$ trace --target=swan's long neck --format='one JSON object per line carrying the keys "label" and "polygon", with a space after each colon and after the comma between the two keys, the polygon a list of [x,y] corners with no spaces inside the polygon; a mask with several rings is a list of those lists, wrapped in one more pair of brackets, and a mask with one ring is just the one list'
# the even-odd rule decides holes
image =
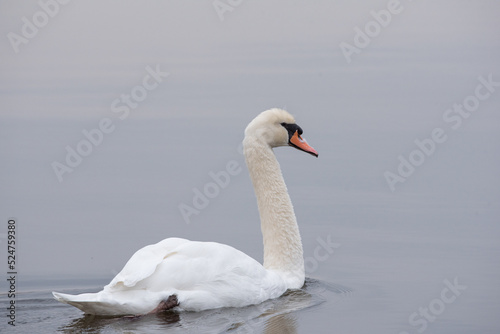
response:
{"label": "swan's long neck", "polygon": [[244,154],[256,195],[260,215],[264,246],[264,268],[279,272],[289,283],[291,288],[301,288],[304,282],[304,265],[303,252],[300,234],[292,204],[281,171],[280,166],[270,146],[266,143],[252,137],[244,139]]}

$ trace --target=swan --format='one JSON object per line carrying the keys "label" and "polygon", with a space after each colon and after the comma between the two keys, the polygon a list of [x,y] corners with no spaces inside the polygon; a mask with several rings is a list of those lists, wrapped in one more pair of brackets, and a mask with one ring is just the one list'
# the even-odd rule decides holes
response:
{"label": "swan", "polygon": [[224,307],[240,307],[257,304],[280,296],[289,289],[299,289],[304,285],[305,275],[303,253],[300,234],[292,204],[277,160],[273,151],[273,147],[290,146],[317,157],[318,153],[302,138],[302,129],[296,123],[292,115],[285,110],[274,108],[261,113],[247,125],[243,142],[243,149],[246,162],[256,195],[264,244],[264,265],[233,247],[219,243],[191,241],[180,238],[168,238],[155,244],[146,246],[136,252],[112,281],[99,292],[74,295],[53,292],[54,299],[76,307],[88,314],[111,316],[135,316],[159,312],[170,309],[190,311],[199,311]]}

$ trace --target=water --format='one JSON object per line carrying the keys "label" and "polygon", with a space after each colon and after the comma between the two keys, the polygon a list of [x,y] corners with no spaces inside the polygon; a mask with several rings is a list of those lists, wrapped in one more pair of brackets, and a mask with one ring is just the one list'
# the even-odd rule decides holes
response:
{"label": "water", "polygon": [[[18,295],[17,322],[14,333],[162,333],[166,331],[170,333],[251,333],[257,332],[272,333],[284,332],[289,333],[297,333],[299,325],[299,318],[306,312],[316,312],[329,307],[328,304],[337,302],[344,298],[348,298],[352,292],[350,288],[313,279],[307,279],[305,286],[300,290],[287,292],[282,297],[267,301],[261,304],[242,308],[228,308],[196,312],[166,312],[162,314],[145,316],[133,318],[113,317],[102,317],[82,314],[79,310],[57,302],[52,298],[48,290],[25,292]],[[83,289],[68,289],[64,292],[79,293],[97,288],[88,287]],[[2,324],[2,329],[12,332],[12,328]],[[0,302],[6,302],[6,296],[2,294]]]}
{"label": "water", "polygon": [[[500,86],[477,89],[481,76],[500,83],[499,1],[419,1],[401,1],[402,11],[347,63],[339,44],[356,42],[355,28],[365,29],[388,5],[389,1],[244,2],[220,20],[211,1],[201,5],[184,1],[116,2],[74,1],[59,8],[59,12],[15,54],[7,37],[3,41],[0,83],[1,120],[0,125],[0,212],[0,332],[5,333],[250,333],[293,333],[418,334],[500,333],[500,154]],[[113,278],[136,250],[170,236],[229,244],[261,262],[262,245],[256,201],[239,147],[245,126],[258,113],[271,107],[284,107],[294,114],[309,143],[319,152],[319,159],[287,148],[276,150],[300,226],[308,279],[304,289],[258,306],[193,313],[169,314],[132,319],[88,317],[75,308],[52,300],[51,290],[74,293],[98,291]],[[18,268],[16,328],[7,325],[6,259],[6,217],[16,217]],[[192,203],[194,191],[213,181],[208,173],[222,171],[235,160],[242,171],[188,222],[181,216],[178,205]],[[65,161],[68,147],[74,148],[107,117],[116,128],[59,183],[51,163]],[[111,108],[113,101],[141,86],[148,66],[172,73],[125,117]],[[44,20],[38,1],[22,1],[0,10],[3,36],[30,30],[20,18]],[[398,171],[399,156],[419,158],[417,143],[432,137],[434,129],[442,129],[447,140],[421,154],[415,170],[391,191],[383,173]],[[449,114],[456,104],[466,104],[475,111]],[[483,97],[473,106],[478,91]]]}
{"label": "water", "polygon": [[[470,203],[428,196],[399,196],[391,205],[391,209],[381,209],[390,198],[365,195],[351,201],[348,197],[337,201],[337,222],[333,225],[319,220],[313,224],[302,224],[302,234],[309,277],[303,289],[288,293],[277,299],[258,305],[237,309],[231,308],[198,312],[168,313],[137,318],[114,318],[87,316],[77,309],[53,300],[50,291],[55,290],[68,293],[96,292],[112,278],[93,280],[70,279],[41,281],[36,279],[19,283],[21,293],[17,295],[18,306],[15,329],[7,325],[5,319],[0,324],[0,331],[10,333],[269,333],[392,333],[396,334],[437,333],[498,333],[500,326],[497,315],[499,307],[498,262],[500,251],[496,236],[495,210],[476,207]],[[332,240],[331,255],[322,244]],[[235,241],[246,247],[249,241],[241,238]],[[7,296],[2,293],[0,303],[6,306]],[[360,210],[354,210],[360,202]]]}
{"label": "water", "polygon": [[[288,148],[276,150],[296,213],[301,232],[308,280],[304,289],[254,307],[142,317],[137,319],[85,317],[78,309],[52,300],[51,290],[69,293],[96,292],[108,283],[137,249],[170,236],[229,244],[258,260],[262,259],[262,240],[257,209],[249,178],[244,168],[216,198],[187,225],[176,206],[191,201],[193,187],[201,188],[211,180],[207,172],[222,170],[232,159],[244,167],[243,157],[236,151],[242,132],[231,134],[219,154],[209,150],[210,143],[189,143],[164,147],[160,144],[171,137],[179,139],[188,127],[198,134],[205,130],[205,124],[179,122],[177,131],[170,121],[145,121],[132,124],[114,137],[124,150],[103,146],[103,156],[98,152],[66,182],[53,188],[30,188],[30,183],[17,183],[25,190],[8,203],[12,211],[22,213],[17,222],[20,264],[17,299],[16,328],[9,326],[5,315],[0,322],[0,331],[10,333],[184,333],[391,333],[395,334],[440,333],[499,333],[498,313],[500,306],[500,259],[497,161],[492,143],[498,143],[497,132],[464,132],[454,137],[392,194],[383,180],[384,163],[396,161],[397,153],[393,139],[366,130],[360,138],[349,137],[348,130],[341,144],[326,145],[330,127],[314,126],[317,139],[308,141],[321,153],[318,159]],[[79,133],[80,123],[39,121],[29,125],[11,121],[6,133],[15,137],[21,128],[37,137],[43,132],[65,131]],[[30,164],[20,166],[23,177],[42,181],[50,169],[30,169]],[[102,168],[97,175],[92,171],[100,157],[112,159],[121,168]],[[196,151],[206,163],[200,165],[200,156],[181,153],[197,145]],[[7,305],[6,288],[2,282],[1,305]],[[50,166],[50,159],[45,158],[45,166]],[[176,154],[183,159],[171,160]],[[32,204],[26,209],[26,200]]]}
{"label": "water", "polygon": [[[499,133],[467,131],[457,134],[392,194],[383,178],[384,169],[392,167],[399,151],[392,137],[365,129],[357,139],[348,131],[338,132],[341,143],[329,144],[330,127],[311,124],[305,131],[313,128],[316,137],[307,139],[321,154],[318,159],[288,148],[276,149],[301,230],[308,281],[304,289],[254,307],[144,317],[137,319],[100,318],[85,316],[77,309],[53,300],[50,291],[73,293],[98,291],[108,283],[137,249],[170,236],[229,244],[258,260],[262,260],[262,244],[257,207],[249,178],[245,168],[187,225],[176,207],[180,203],[191,203],[194,187],[201,188],[210,180],[209,171],[220,171],[232,160],[244,167],[243,157],[237,151],[242,132],[229,130],[240,126],[219,126],[217,133],[229,132],[227,140],[217,139],[206,143],[178,142],[164,148],[161,142],[180,137],[188,128],[202,138],[215,128],[218,122],[191,123],[155,120],[131,123],[115,134],[116,146],[102,147],[64,183],[49,187],[33,186],[36,182],[56,182],[49,168],[31,168],[30,164],[20,165],[21,176],[34,182],[18,183],[8,202],[9,209],[20,214],[17,221],[19,266],[16,327],[9,327],[5,315],[0,322],[0,331],[10,333],[153,333],[157,332],[220,333],[434,333],[447,334],[474,333],[495,334],[499,332],[500,288],[500,259],[497,155],[493,154]],[[80,123],[40,121],[29,124],[11,121],[6,133],[15,138],[22,129],[37,138],[44,132],[79,133]],[[110,169],[106,164],[97,172],[100,159],[109,159]],[[215,141],[222,148],[217,153],[210,150]],[[7,295],[1,294],[0,305],[7,305]],[[12,154],[22,159],[23,150],[13,150]],[[50,158],[44,157],[41,166],[50,166]],[[56,139],[47,137],[46,146]],[[186,155],[186,149],[198,154]]]}

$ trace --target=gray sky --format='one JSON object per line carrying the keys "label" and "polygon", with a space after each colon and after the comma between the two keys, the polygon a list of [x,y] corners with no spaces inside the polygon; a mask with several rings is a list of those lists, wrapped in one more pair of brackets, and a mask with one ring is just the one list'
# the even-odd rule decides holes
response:
{"label": "gray sky", "polygon": [[[363,30],[369,22],[376,22],[372,12],[386,11],[388,1],[246,1],[219,16],[211,1],[72,1],[56,9],[32,39],[23,35],[24,16],[32,24],[34,15],[42,21],[41,6],[35,1],[1,1],[0,80],[0,144],[2,192],[1,207],[3,221],[12,216],[18,218],[20,266],[25,275],[107,276],[119,269],[136,249],[170,236],[227,242],[260,259],[261,245],[255,201],[239,147],[246,124],[259,112],[272,107],[284,107],[294,114],[310,143],[321,153],[319,160],[281,148],[278,153],[299,217],[326,222],[327,217],[349,215],[345,210],[395,203],[396,211],[442,208],[451,212],[478,212],[480,223],[493,230],[483,229],[484,235],[498,237],[499,166],[500,86],[454,129],[442,118],[448,109],[473,95],[481,77],[500,81],[499,1],[403,1],[385,27],[380,26],[366,47],[359,47],[349,64],[340,47],[343,42],[355,46],[356,26]],[[182,203],[192,204],[193,188],[200,189],[210,181],[209,171],[221,171],[233,159],[244,169],[187,225],[177,207]],[[434,128],[444,129],[447,138],[404,183],[397,183],[392,193],[383,174],[387,171],[397,173],[400,154],[407,159],[417,147],[414,141],[430,137]],[[60,183],[53,168],[53,162],[65,163],[67,145],[74,150],[85,137],[82,131],[96,129],[104,118],[114,127],[71,173],[65,173]],[[111,105],[125,107],[121,94],[131,95],[147,92],[124,119]],[[149,68],[169,73],[150,91],[142,88]],[[28,42],[17,45],[18,53],[8,37],[11,32]],[[240,225],[254,219],[255,226]]]}

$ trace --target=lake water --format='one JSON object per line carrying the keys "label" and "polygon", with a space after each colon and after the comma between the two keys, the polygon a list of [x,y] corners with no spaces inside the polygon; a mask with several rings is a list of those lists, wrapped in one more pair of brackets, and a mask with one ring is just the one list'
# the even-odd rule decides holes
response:
{"label": "lake water", "polygon": [[[135,318],[121,318],[86,316],[74,308],[55,302],[49,295],[47,291],[33,291],[20,294],[18,299],[17,320],[16,330],[2,325],[8,332],[25,333],[163,333],[252,333],[256,332],[275,333],[283,332],[290,333],[297,333],[300,325],[299,317],[308,311],[321,310],[320,306],[328,300],[333,302],[349,295],[351,290],[343,286],[325,283],[317,280],[308,279],[303,289],[287,293],[278,299],[268,301],[258,305],[241,308],[230,308],[206,311],[197,313],[191,312],[176,313],[172,312]],[[88,287],[84,289],[70,289],[66,290],[76,293],[92,290],[99,290],[95,287]],[[6,300],[2,295],[2,302]],[[84,285],[85,281],[79,284]]]}
{"label": "lake water", "polygon": [[[164,1],[48,1],[11,1],[0,10],[1,29],[0,96],[0,268],[0,333],[210,333],[495,334],[500,333],[500,86],[499,1],[426,1],[210,1],[206,2]],[[307,284],[303,289],[257,306],[192,313],[174,313],[130,319],[90,317],[52,298],[51,290],[72,293],[98,291],[114,277],[137,249],[169,237],[229,244],[261,262],[262,238],[254,192],[239,148],[246,125],[261,111],[281,106],[294,115],[309,143],[319,152],[319,159],[285,147],[276,150],[300,226],[306,264]],[[240,172],[197,213],[184,218],[179,209],[181,204],[191,205],[196,192],[213,182],[211,175],[236,164]],[[9,217],[16,218],[16,327],[8,325],[7,224]],[[79,149],[86,154],[59,178],[52,164],[67,163],[68,150]],[[391,189],[384,174],[406,175]],[[114,131],[96,136],[103,119]],[[222,19],[213,4],[230,3]],[[400,167],[402,159],[413,161],[413,167]],[[352,49],[349,57],[342,51],[348,43]],[[26,26],[36,19],[41,29]],[[18,34],[17,47],[12,45],[12,34]],[[94,145],[86,140],[92,132]],[[373,29],[362,37],[360,30]]]}
{"label": "lake water", "polygon": [[[22,214],[17,220],[19,267],[16,301],[16,327],[9,326],[5,315],[0,323],[0,331],[10,333],[184,333],[451,333],[499,333],[500,273],[499,213],[496,168],[499,159],[492,153],[499,136],[496,132],[464,132],[451,138],[436,154],[392,193],[383,178],[383,171],[397,162],[394,135],[365,130],[358,138],[348,131],[336,131],[339,141],[329,144],[330,126],[313,123],[303,127],[309,141],[321,154],[318,159],[289,148],[276,149],[301,230],[308,281],[303,289],[257,306],[192,313],[171,313],[134,319],[86,317],[78,309],[52,300],[51,291],[74,293],[98,291],[108,283],[137,249],[171,236],[230,244],[258,260],[262,259],[262,240],[256,203],[242,155],[238,151],[242,126],[217,127],[216,122],[158,121],[134,121],[110,138],[110,146],[104,146],[62,184],[45,188],[43,182],[56,183],[49,168],[32,168],[30,164],[18,166],[21,175],[39,186],[30,189],[30,183],[17,182],[24,191],[12,190],[9,208]],[[179,203],[191,203],[195,188],[202,189],[211,179],[209,172],[223,170],[229,161],[236,161],[242,169],[209,205],[187,223],[178,210]],[[55,133],[78,133],[81,123],[40,121],[31,124],[10,121],[4,132],[14,138],[24,131],[34,138],[44,137],[43,147],[57,144]],[[212,143],[181,142],[185,136],[207,138],[210,132],[228,133],[227,141],[214,137]],[[8,303],[5,280],[2,284],[1,306]],[[40,166],[50,166],[51,157],[42,155]],[[22,159],[23,150],[13,145],[12,154]],[[218,152],[211,151],[210,145],[221,147]],[[27,210],[21,197],[32,204]]]}
{"label": "lake water", "polygon": [[[99,291],[112,278],[88,280],[68,279],[62,280],[32,279],[19,282],[17,300],[16,327],[7,326],[5,318],[0,324],[0,331],[10,333],[289,333],[483,333],[498,333],[500,326],[497,312],[499,308],[498,263],[500,248],[496,235],[495,211],[428,196],[399,196],[395,199],[359,195],[355,204],[347,195],[343,199],[337,198],[337,222],[322,221],[301,225],[308,275],[304,288],[259,305],[238,309],[224,309],[201,312],[168,313],[137,318],[106,318],[84,315],[77,309],[53,300],[50,291],[55,290],[70,293]],[[2,293],[0,302],[6,306],[7,296]],[[238,241],[243,245],[249,241],[242,238]]]}

